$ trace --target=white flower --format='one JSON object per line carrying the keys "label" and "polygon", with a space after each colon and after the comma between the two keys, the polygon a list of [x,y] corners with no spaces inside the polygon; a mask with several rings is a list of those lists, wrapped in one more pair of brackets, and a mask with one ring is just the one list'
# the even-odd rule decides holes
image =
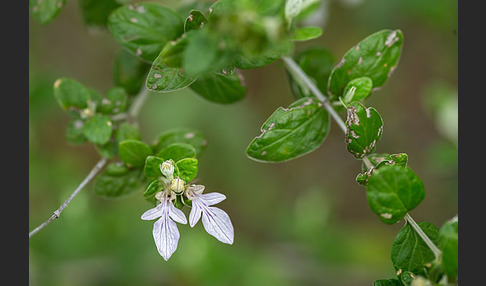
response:
{"label": "white flower", "polygon": [[156,194],[156,199],[161,202],[154,208],[147,210],[140,218],[144,220],[151,220],[159,218],[154,224],[153,229],[153,237],[158,251],[163,258],[167,261],[176,250],[180,236],[176,223],[186,224],[187,220],[183,212],[175,207],[172,202],[171,198],[165,190]]}
{"label": "white flower", "polygon": [[170,182],[173,178],[174,170],[174,164],[169,160],[165,161],[160,165],[160,167],[161,172]]}
{"label": "white flower", "polygon": [[189,223],[192,228],[198,222],[202,215],[202,222],[206,231],[220,241],[227,244],[232,244],[234,239],[234,229],[228,214],[222,210],[216,207],[211,207],[211,205],[217,204],[226,198],[223,194],[215,193],[202,194],[205,187],[202,185],[191,185],[186,190],[186,197],[192,201],[192,208],[189,217]]}

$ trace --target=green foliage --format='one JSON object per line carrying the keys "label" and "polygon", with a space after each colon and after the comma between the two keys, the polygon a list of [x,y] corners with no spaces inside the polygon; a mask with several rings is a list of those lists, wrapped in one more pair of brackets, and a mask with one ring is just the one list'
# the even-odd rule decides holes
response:
{"label": "green foliage", "polygon": [[62,108],[66,110],[73,109],[83,109],[88,107],[88,101],[93,99],[89,89],[77,81],[73,79],[67,78],[59,78],[54,84],[54,95],[57,101]]}
{"label": "green foliage", "polygon": [[348,151],[356,158],[361,159],[366,155],[372,153],[375,149],[376,142],[381,138],[383,131],[383,121],[379,113],[372,107],[366,107],[362,104],[358,102],[352,102],[346,106],[347,112],[345,139]]}
{"label": "green foliage", "polygon": [[109,198],[116,198],[128,195],[140,190],[144,182],[144,176],[142,170],[138,168],[131,168],[119,163],[110,163],[101,174],[96,177],[94,188],[94,191],[97,195]]}
{"label": "green foliage", "polygon": [[120,2],[127,2],[127,0],[105,0],[101,1],[97,0],[78,0],[81,12],[85,25],[89,27],[93,27],[106,28],[108,20],[108,17],[112,11],[121,6],[123,4]]}
{"label": "green foliage", "polygon": [[145,161],[148,156],[152,155],[152,151],[150,147],[144,142],[139,140],[130,139],[128,140],[124,140],[119,143],[119,156],[122,161],[128,165],[136,167],[140,167],[144,165]]}
{"label": "green foliage", "polygon": [[111,13],[108,20],[108,27],[112,35],[119,43],[133,54],[140,58],[151,62],[156,58],[164,45],[182,35],[184,27],[184,23],[176,13],[169,9],[157,3],[138,3],[136,4],[124,5],[118,8]]}
{"label": "green foliage", "polygon": [[246,94],[247,89],[243,82],[243,77],[237,70],[231,69],[225,69],[220,73],[215,73],[208,75],[199,77],[189,88],[205,99],[213,102],[223,104],[230,104],[242,100]]}
{"label": "green foliage", "polygon": [[113,70],[113,81],[115,86],[119,86],[124,88],[129,95],[134,95],[138,93],[141,89],[145,83],[145,79],[147,74],[151,67],[151,64],[145,62],[129,52],[125,49],[120,49],[115,55]]}
{"label": "green foliage", "polygon": [[262,134],[254,138],[247,148],[247,155],[252,159],[265,162],[282,162],[302,156],[314,150],[320,146],[328,134],[330,127],[330,117],[327,111],[322,108],[322,104],[313,98],[303,98],[294,102],[287,108],[278,108],[263,125],[261,129]]}
{"label": "green foliage", "polygon": [[[406,223],[397,235],[393,243],[391,253],[391,257],[395,270],[401,272],[409,271],[417,275],[426,275],[426,264],[432,262],[435,258],[434,254],[421,238],[418,235],[410,224]],[[439,231],[435,226],[427,222],[417,223],[434,244],[438,244]]]}
{"label": "green foliage", "polygon": [[397,222],[403,218],[407,213],[419,205],[425,196],[425,192],[423,183],[420,179],[410,168],[393,165],[386,165],[372,173],[366,186],[367,199],[371,209],[379,217],[381,221],[387,224],[392,224]]}
{"label": "green foliage", "polygon": [[332,101],[343,95],[345,89],[349,82],[354,79],[364,77],[369,77],[372,81],[374,90],[384,85],[397,65],[400,56],[403,40],[403,36],[401,30],[382,30],[367,37],[352,48],[345,54],[340,62],[333,70],[329,78],[329,94]]}
{"label": "green foliage", "polygon": [[342,99],[344,103],[348,103],[354,101],[359,101],[366,98],[371,92],[373,87],[373,83],[370,77],[361,77],[360,78],[356,78],[348,82],[344,91],[344,95]]}
{"label": "green foliage", "polygon": [[82,129],[84,136],[92,143],[102,145],[108,142],[112,134],[113,129],[112,128],[112,122],[109,116],[103,115],[95,115],[88,119],[83,126]]}
{"label": "green foliage", "polygon": [[207,141],[203,134],[199,131],[191,129],[185,128],[178,129],[174,129],[168,130],[159,135],[156,141],[153,146],[154,153],[158,153],[164,148],[172,144],[177,143],[186,143],[192,145],[196,151],[196,158],[199,158],[204,150],[205,150],[207,145]]}
{"label": "green foliage", "polygon": [[176,162],[176,166],[179,171],[178,177],[188,183],[193,180],[196,176],[198,171],[198,160],[194,158],[184,158]]}
{"label": "green foliage", "polygon": [[397,279],[381,279],[373,282],[373,286],[402,286],[399,280]]}
{"label": "green foliage", "polygon": [[308,27],[299,28],[295,30],[293,35],[292,36],[292,40],[295,41],[306,41],[311,40],[317,38],[321,36],[323,32],[321,28],[319,27],[310,26]]}
{"label": "green foliage", "polygon": [[50,22],[58,16],[61,11],[65,6],[66,0],[29,0],[29,7],[32,14],[35,19],[40,23],[45,25]]}
{"label": "green foliage", "polygon": [[442,256],[443,268],[444,272],[447,276],[450,283],[456,280],[458,275],[458,221],[456,217],[444,223],[440,229],[439,236],[439,247],[442,251]]}
{"label": "green foliage", "polygon": [[187,158],[195,158],[196,156],[196,150],[192,145],[185,143],[173,143],[161,149],[156,155],[158,157],[163,158],[167,160],[170,159],[176,162],[182,159]]}

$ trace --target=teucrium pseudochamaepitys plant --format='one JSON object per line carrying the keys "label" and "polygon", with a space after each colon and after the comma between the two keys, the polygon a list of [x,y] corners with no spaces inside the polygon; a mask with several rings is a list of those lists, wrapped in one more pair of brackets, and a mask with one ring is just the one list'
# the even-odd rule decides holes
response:
{"label": "teucrium pseudochamaepitys plant", "polygon": [[[407,153],[390,154],[374,152],[384,131],[384,121],[379,112],[365,102],[384,85],[398,65],[404,40],[401,30],[379,30],[352,46],[337,63],[332,53],[324,47],[311,47],[295,52],[295,44],[322,36],[320,27],[301,25],[300,21],[316,9],[315,0],[221,0],[175,11],[158,3],[127,3],[112,0],[105,6],[91,1],[82,1],[84,23],[106,28],[123,50],[116,54],[113,73],[114,85],[104,95],[71,78],[63,77],[54,82],[54,95],[61,108],[67,111],[72,118],[67,127],[66,138],[72,144],[92,143],[102,158],[86,179],[48,221],[30,233],[30,237],[60,215],[63,209],[88,181],[96,177],[94,188],[95,194],[109,198],[125,196],[144,189],[142,196],[152,207],[140,215],[142,220],[155,220],[152,233],[158,253],[167,261],[176,250],[180,236],[177,223],[193,226],[200,220],[208,233],[223,243],[234,244],[234,227],[227,213],[214,205],[227,198],[221,193],[204,193],[205,187],[194,182],[198,171],[198,161],[207,144],[205,136],[195,129],[167,129],[151,144],[143,142],[137,119],[140,108],[150,94],[156,95],[188,88],[206,100],[219,104],[230,104],[243,100],[247,91],[241,71],[259,68],[280,60],[285,66],[291,89],[296,99],[285,107],[278,107],[261,126],[260,133],[249,144],[246,150],[247,157],[260,162],[285,162],[309,154],[324,145],[334,119],[342,131],[345,148],[355,158],[363,161],[355,181],[364,187],[370,209],[385,225],[406,221],[392,245],[391,258],[397,277],[375,281],[372,285],[447,285],[457,283],[458,234],[457,215],[439,229],[427,222],[416,223],[409,214],[426,196],[423,182],[408,165]],[[34,18],[46,24],[59,14],[65,1],[29,1]],[[190,207],[189,218],[181,210]]]}

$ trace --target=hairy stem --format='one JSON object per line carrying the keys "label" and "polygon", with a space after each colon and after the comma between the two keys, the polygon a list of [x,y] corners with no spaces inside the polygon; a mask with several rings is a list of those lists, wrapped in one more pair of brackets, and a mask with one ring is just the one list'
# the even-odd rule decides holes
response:
{"label": "hairy stem", "polygon": [[[329,102],[328,98],[324,95],[322,93],[310,79],[306,73],[295,62],[292,58],[288,57],[281,57],[290,73],[310,90],[324,105],[324,106],[329,112],[343,131],[346,134],[346,127],[344,122],[335,111],[331,104]],[[434,254],[437,260],[441,256],[441,252],[429,238],[412,218],[407,212],[405,219],[413,228],[417,233],[424,241]],[[362,159],[368,170],[375,167],[371,162],[367,156],[362,158]]]}
{"label": "hairy stem", "polygon": [[60,216],[60,215],[64,209],[79,192],[96,176],[105,165],[108,159],[105,158],[101,158],[89,173],[88,175],[75,190],[58,209],[54,211],[51,217],[46,221],[29,233],[29,238],[30,238],[45,227],[52,221]]}

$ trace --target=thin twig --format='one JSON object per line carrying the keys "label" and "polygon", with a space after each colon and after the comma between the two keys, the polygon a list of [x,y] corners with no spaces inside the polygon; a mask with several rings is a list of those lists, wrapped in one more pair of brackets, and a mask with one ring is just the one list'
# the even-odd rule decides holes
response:
{"label": "thin twig", "polygon": [[[325,107],[341,128],[345,134],[346,132],[346,126],[344,122],[335,111],[331,104],[329,102],[328,98],[324,95],[322,93],[310,79],[306,73],[295,62],[292,58],[288,57],[282,57],[281,59],[284,61],[289,71],[293,76],[298,78],[319,100],[321,100]],[[405,216],[405,220],[410,224],[417,233],[424,241],[434,254],[437,260],[441,256],[441,252],[423,231],[408,213]],[[366,155],[362,159],[368,169],[374,168],[374,166]]]}
{"label": "thin twig", "polygon": [[91,181],[99,172],[104,166],[106,164],[107,160],[107,159],[103,157],[97,163],[93,168],[88,175],[75,190],[68,198],[57,210],[53,212],[52,216],[46,221],[29,233],[29,238],[30,238],[35,234],[41,230],[46,226],[52,221],[60,216],[61,213],[64,209],[79,192],[83,189],[85,185]]}

